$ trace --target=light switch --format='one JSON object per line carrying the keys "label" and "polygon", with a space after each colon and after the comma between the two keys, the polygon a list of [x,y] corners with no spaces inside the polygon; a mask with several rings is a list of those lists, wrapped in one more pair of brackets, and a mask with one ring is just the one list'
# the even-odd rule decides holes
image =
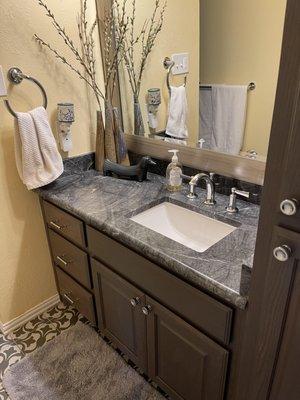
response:
{"label": "light switch", "polygon": [[2,66],[0,66],[0,98],[6,98],[7,96],[7,91],[5,83],[5,81],[3,73]]}
{"label": "light switch", "polygon": [[187,53],[180,53],[178,54],[173,54],[172,57],[172,62],[173,60],[175,64],[172,69],[172,74],[174,75],[187,74],[189,71],[189,54]]}

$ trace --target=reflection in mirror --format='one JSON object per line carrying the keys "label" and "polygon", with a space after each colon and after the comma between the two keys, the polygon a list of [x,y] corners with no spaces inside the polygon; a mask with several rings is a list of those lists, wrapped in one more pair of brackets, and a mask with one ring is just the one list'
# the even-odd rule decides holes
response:
{"label": "reflection in mirror", "polygon": [[[207,149],[234,155],[239,155],[264,161],[267,154],[277,83],[285,12],[286,0],[279,0],[275,3],[269,0],[264,1],[204,0],[190,0],[185,3],[184,13],[181,0],[173,0],[168,2],[161,20],[161,11],[165,4],[161,1],[154,20],[161,23],[160,29],[144,66],[138,99],[134,95],[128,75],[128,66],[125,62],[120,63],[119,72],[124,128],[126,133],[133,133],[158,140]],[[157,0],[148,0],[141,2],[118,0],[125,5],[129,18],[134,11],[134,30],[135,38],[149,26]],[[143,51],[142,40],[135,45],[133,57],[138,66]],[[136,130],[138,118],[143,129]]]}

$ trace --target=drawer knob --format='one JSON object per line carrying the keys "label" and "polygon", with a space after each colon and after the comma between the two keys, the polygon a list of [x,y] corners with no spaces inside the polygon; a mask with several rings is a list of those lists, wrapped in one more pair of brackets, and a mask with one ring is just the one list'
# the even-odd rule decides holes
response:
{"label": "drawer knob", "polygon": [[136,307],[140,302],[140,298],[139,297],[135,297],[135,298],[130,299],[130,304],[131,302],[132,307]]}
{"label": "drawer knob", "polygon": [[144,315],[148,316],[152,311],[152,307],[149,305],[145,305],[147,306],[142,307],[142,311]]}
{"label": "drawer knob", "polygon": [[299,202],[295,199],[285,199],[285,200],[281,202],[280,207],[281,212],[285,215],[290,216],[292,216],[296,214],[299,207]]}
{"label": "drawer knob", "polygon": [[273,250],[273,254],[275,258],[275,259],[281,262],[285,262],[289,260],[292,254],[292,251],[290,247],[286,245],[282,245],[282,246],[277,247]]}

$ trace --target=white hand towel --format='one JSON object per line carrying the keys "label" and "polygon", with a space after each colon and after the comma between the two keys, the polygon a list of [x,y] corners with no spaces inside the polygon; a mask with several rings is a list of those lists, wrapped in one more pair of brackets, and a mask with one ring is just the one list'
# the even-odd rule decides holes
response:
{"label": "white hand towel", "polygon": [[239,154],[243,144],[246,118],[247,102],[247,86],[212,85],[213,126],[212,147],[215,150],[235,155]]}
{"label": "white hand towel", "polygon": [[15,125],[15,153],[17,168],[21,179],[26,186],[30,190],[49,184],[59,177],[63,172],[63,164],[61,155],[58,151],[56,142],[49,123],[47,113],[43,107],[39,107],[27,113],[17,113],[17,119]]}
{"label": "white hand towel", "polygon": [[173,137],[178,138],[188,138],[188,132],[186,123],[188,110],[186,91],[185,85],[178,87],[171,87],[171,97],[169,107],[169,116],[166,130],[166,134]]}

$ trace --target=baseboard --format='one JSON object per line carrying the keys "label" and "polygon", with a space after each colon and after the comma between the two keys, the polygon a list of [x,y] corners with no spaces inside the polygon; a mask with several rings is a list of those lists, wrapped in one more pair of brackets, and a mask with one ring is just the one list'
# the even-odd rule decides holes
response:
{"label": "baseboard", "polygon": [[23,314],[6,323],[0,323],[0,329],[5,335],[10,333],[21,326],[25,324],[36,317],[49,309],[59,303],[60,299],[58,293],[50,298],[44,301],[38,305],[29,310]]}

